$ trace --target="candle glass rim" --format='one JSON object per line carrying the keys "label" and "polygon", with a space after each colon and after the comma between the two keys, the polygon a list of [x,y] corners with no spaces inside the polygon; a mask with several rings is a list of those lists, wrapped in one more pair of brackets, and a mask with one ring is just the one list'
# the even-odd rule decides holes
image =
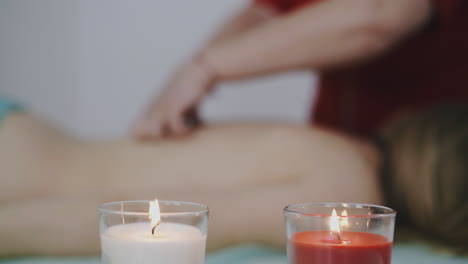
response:
{"label": "candle glass rim", "polygon": [[[148,212],[137,212],[117,210],[109,209],[104,207],[111,206],[121,204],[127,204],[148,203],[154,200],[130,200],[126,201],[118,201],[101,204],[98,208],[98,211],[101,213],[122,215],[141,216],[148,216],[151,214]],[[209,214],[209,207],[205,205],[191,202],[175,201],[160,200],[159,203],[168,205],[172,204],[189,205],[201,208],[200,210],[197,210],[185,212],[160,212],[161,217],[168,216],[177,216],[196,215]]]}
{"label": "candle glass rim", "polygon": [[[306,206],[321,206],[333,208],[339,207],[348,208],[360,208],[356,206],[375,208],[387,211],[386,213],[373,214],[367,215],[349,215],[345,217],[350,218],[381,218],[396,217],[396,210],[389,207],[378,205],[362,203],[350,203],[328,202],[320,202],[318,203],[309,203],[295,204],[286,206],[283,210],[285,215],[288,216],[298,215],[303,216],[321,218],[332,217],[332,215],[328,215],[308,213],[291,210],[294,208]],[[340,218],[343,216],[338,216],[336,217]]]}

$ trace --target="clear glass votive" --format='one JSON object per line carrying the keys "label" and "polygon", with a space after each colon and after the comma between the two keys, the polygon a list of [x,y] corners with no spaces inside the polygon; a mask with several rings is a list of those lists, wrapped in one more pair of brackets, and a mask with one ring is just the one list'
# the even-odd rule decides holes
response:
{"label": "clear glass votive", "polygon": [[344,203],[312,203],[287,206],[284,210],[286,221],[287,247],[288,264],[390,264],[392,248],[396,213],[393,209],[381,206],[364,204]]}
{"label": "clear glass votive", "polygon": [[104,204],[99,207],[100,219],[101,255],[103,264],[175,264],[203,264],[205,259],[206,241],[209,209],[204,205],[186,202],[166,201],[159,201],[161,222],[155,227],[151,222],[150,201],[124,201]]}

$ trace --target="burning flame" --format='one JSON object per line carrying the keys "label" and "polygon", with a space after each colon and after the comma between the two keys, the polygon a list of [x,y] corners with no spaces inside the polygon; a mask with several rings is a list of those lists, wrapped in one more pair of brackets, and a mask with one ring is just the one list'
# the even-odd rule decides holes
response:
{"label": "burning flame", "polygon": [[339,218],[335,209],[333,209],[332,214],[330,221],[330,228],[331,232],[339,235],[341,233],[340,228],[339,222]]}
{"label": "burning flame", "polygon": [[348,219],[348,214],[346,210],[344,210],[339,217],[335,209],[333,209],[332,214],[330,221],[330,228],[331,232],[337,234],[337,235],[341,235],[341,227],[348,227],[349,224]]}
{"label": "burning flame", "polygon": [[341,220],[341,225],[344,227],[348,227],[349,224],[348,219],[348,214],[346,210],[344,210],[341,215],[342,219]]}
{"label": "burning flame", "polygon": [[154,235],[154,231],[156,228],[160,223],[161,222],[160,211],[159,203],[157,199],[154,200],[156,201],[150,201],[149,210],[149,219],[151,219],[152,234],[153,233]]}

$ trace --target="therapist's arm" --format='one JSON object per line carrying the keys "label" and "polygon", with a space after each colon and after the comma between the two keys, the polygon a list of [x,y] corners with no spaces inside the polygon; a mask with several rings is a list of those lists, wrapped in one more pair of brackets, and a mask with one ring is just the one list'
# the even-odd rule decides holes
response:
{"label": "therapist's arm", "polygon": [[145,110],[133,128],[133,133],[140,137],[150,137],[159,136],[170,133],[183,134],[189,128],[184,122],[182,115],[189,115],[192,119],[196,119],[196,111],[190,111],[196,107],[196,103],[201,99],[201,97],[216,84],[212,77],[214,72],[207,66],[199,63],[201,57],[214,47],[222,46],[243,34],[253,29],[262,25],[278,15],[277,11],[262,5],[253,3],[240,10],[224,23],[220,27],[212,37],[198,50],[193,57],[178,67],[163,88],[163,92],[157,96]]}
{"label": "therapist's arm", "polygon": [[320,70],[356,63],[382,53],[419,28],[429,19],[431,12],[431,5],[429,0],[327,0],[297,11],[289,15],[279,17],[270,22],[237,37],[228,42],[213,46],[203,55],[202,62],[208,64],[215,72],[218,79],[239,79],[282,71],[306,68],[314,68]]}
{"label": "therapist's arm", "polygon": [[[187,65],[172,78],[158,97],[141,117],[134,129],[136,135],[140,137],[155,137],[167,135],[184,135],[194,128],[185,121],[205,96],[217,83],[228,80],[244,79],[278,72],[309,68],[320,70],[345,66],[349,64],[358,63],[384,52],[423,26],[431,15],[431,0],[325,0],[283,16],[278,16],[254,27],[233,35],[226,41],[214,41],[193,61]],[[265,8],[258,5],[254,5],[258,8]]]}
{"label": "therapist's arm", "polygon": [[262,5],[251,4],[246,7],[241,9],[237,12],[229,19],[225,22],[222,25],[214,34],[203,46],[197,53],[202,53],[217,45],[221,45],[226,42],[258,26],[259,26],[277,16],[277,12],[276,11]]}

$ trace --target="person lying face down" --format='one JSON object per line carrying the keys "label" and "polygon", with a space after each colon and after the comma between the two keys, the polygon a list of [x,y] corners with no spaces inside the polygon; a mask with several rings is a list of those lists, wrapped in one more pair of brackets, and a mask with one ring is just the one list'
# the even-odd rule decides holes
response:
{"label": "person lying face down", "polygon": [[[153,199],[194,201],[208,205],[211,210],[208,244],[209,250],[247,242],[252,242],[281,247],[285,245],[282,209],[285,205],[305,202],[342,201],[391,205],[399,212],[398,221],[429,234],[454,249],[462,248],[467,234],[466,191],[467,182],[462,173],[466,171],[464,146],[468,140],[466,130],[468,107],[460,106],[433,110],[397,121],[383,134],[378,145],[313,127],[278,124],[247,125],[237,124],[209,126],[186,138],[167,139],[150,142],[137,142],[125,139],[110,141],[86,141],[73,138],[25,112],[16,112],[8,115],[0,126],[0,165],[2,169],[0,191],[0,237],[0,256],[15,255],[64,255],[95,254],[99,252],[99,236],[96,209],[101,203],[120,200]],[[384,176],[380,173],[381,163],[386,168]]]}

